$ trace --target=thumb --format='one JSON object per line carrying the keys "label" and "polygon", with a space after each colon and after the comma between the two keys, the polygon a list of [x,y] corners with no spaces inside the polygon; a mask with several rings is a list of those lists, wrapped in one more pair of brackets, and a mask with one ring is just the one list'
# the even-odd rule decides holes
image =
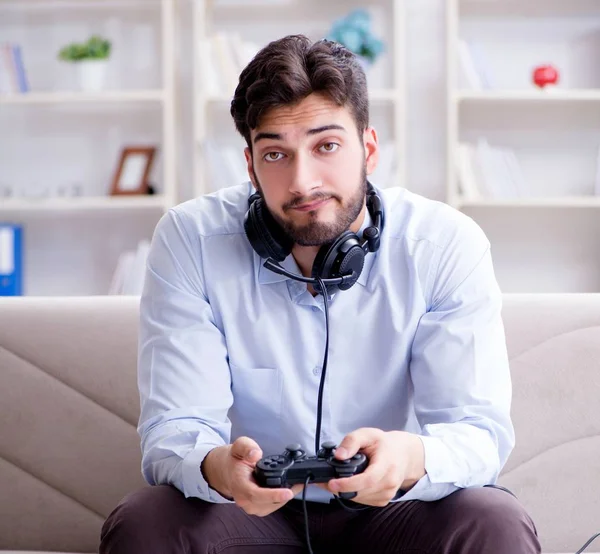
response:
{"label": "thumb", "polygon": [[361,449],[368,447],[377,440],[380,432],[379,430],[372,428],[361,428],[352,432],[345,436],[338,447],[335,452],[335,457],[338,459],[346,459],[352,457]]}
{"label": "thumb", "polygon": [[261,459],[262,455],[262,451],[257,443],[252,439],[248,437],[240,437],[232,444],[231,453],[232,457],[241,461],[245,461],[250,463],[253,465]]}

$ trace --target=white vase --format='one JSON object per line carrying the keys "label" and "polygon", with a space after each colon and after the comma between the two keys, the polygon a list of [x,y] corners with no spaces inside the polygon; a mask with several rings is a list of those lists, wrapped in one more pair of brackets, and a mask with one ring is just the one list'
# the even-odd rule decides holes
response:
{"label": "white vase", "polygon": [[108,60],[83,60],[76,63],[78,71],[79,81],[81,90],[87,92],[96,92],[102,90],[105,84],[108,64]]}

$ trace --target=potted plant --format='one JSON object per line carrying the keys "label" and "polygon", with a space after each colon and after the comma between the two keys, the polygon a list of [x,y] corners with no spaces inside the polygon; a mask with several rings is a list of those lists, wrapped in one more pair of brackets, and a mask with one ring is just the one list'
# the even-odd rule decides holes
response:
{"label": "potted plant", "polygon": [[97,35],[93,35],[85,43],[72,43],[64,47],[59,51],[58,58],[61,60],[75,63],[79,71],[79,79],[82,90],[87,91],[97,91],[103,89],[106,74],[106,70],[111,51],[111,42]]}
{"label": "potted plant", "polygon": [[343,45],[356,55],[366,71],[375,61],[384,49],[384,45],[383,41],[374,36],[370,30],[371,22],[371,17],[368,11],[364,9],[356,9],[344,17],[337,20],[333,23],[327,38]]}

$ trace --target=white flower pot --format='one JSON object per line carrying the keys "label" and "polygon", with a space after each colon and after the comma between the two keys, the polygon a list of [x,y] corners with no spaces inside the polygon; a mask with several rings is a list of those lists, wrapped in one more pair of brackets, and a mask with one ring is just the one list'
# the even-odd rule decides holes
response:
{"label": "white flower pot", "polygon": [[96,92],[102,90],[105,84],[108,64],[108,60],[86,60],[77,62],[76,63],[78,71],[80,89],[86,92]]}

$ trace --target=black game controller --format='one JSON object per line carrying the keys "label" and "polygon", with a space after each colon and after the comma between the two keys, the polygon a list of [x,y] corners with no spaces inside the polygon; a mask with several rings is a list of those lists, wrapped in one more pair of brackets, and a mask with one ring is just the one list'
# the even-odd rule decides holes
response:
{"label": "black game controller", "polygon": [[[349,459],[341,460],[334,458],[336,444],[332,442],[324,442],[317,456],[308,456],[298,443],[286,446],[286,450],[283,454],[266,456],[257,462],[254,472],[254,476],[260,487],[277,488],[290,487],[295,484],[304,484],[310,475],[310,483],[325,483],[332,479],[349,477],[363,472],[369,464],[365,454],[358,453]],[[350,499],[356,496],[356,492],[338,493],[341,499]]]}

